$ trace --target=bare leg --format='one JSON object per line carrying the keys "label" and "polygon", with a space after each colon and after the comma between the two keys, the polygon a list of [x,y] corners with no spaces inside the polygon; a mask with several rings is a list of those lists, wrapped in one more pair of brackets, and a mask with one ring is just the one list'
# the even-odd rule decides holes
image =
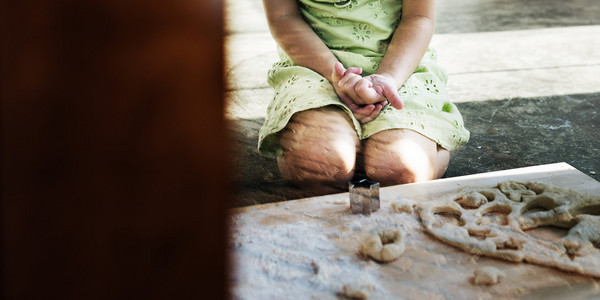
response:
{"label": "bare leg", "polygon": [[347,188],[347,181],[353,177],[357,152],[360,146],[360,141],[350,119],[347,114],[338,108],[332,106],[300,112],[295,114],[280,135],[280,144],[284,152],[278,159],[279,168],[283,177],[287,180],[317,193],[325,193],[338,192]]}
{"label": "bare leg", "polygon": [[436,143],[428,138],[412,130],[400,129],[393,129],[380,132],[370,137],[365,143],[364,156],[365,171],[370,179],[379,182],[383,185],[391,185],[409,183],[424,181],[440,178],[444,173],[448,165],[450,156],[448,151],[442,148],[438,147]]}

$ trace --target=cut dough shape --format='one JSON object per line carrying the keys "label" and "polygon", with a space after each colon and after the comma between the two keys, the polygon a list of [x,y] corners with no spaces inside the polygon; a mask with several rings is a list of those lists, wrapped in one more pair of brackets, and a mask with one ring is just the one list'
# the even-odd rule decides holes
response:
{"label": "cut dough shape", "polygon": [[497,269],[493,267],[481,267],[474,271],[473,283],[477,285],[491,285],[499,283],[504,277],[504,273]]}
{"label": "cut dough shape", "polygon": [[[421,221],[427,232],[440,240],[473,254],[490,256],[516,262],[529,262],[600,278],[600,195],[587,194],[564,188],[533,181],[524,183],[512,181],[500,182],[496,187],[471,187],[462,189],[441,199],[419,203],[418,210]],[[569,230],[565,236],[554,239],[545,239],[526,232],[541,227],[554,227]],[[453,218],[450,223],[446,215],[450,212]]]}
{"label": "cut dough shape", "polygon": [[394,229],[386,229],[374,234],[370,235],[360,247],[359,252],[364,255],[369,257],[379,262],[391,262],[399,258],[405,250],[405,243],[403,234],[400,230]]}
{"label": "cut dough shape", "polygon": [[458,203],[463,207],[473,208],[477,208],[489,201],[487,199],[483,194],[475,192],[474,192],[463,195],[455,201]]}

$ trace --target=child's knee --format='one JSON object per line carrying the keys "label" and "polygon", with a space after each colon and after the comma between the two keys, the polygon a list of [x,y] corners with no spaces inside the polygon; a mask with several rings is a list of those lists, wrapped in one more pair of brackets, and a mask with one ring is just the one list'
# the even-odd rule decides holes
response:
{"label": "child's knee", "polygon": [[284,177],[295,180],[300,180],[308,178],[320,178],[324,179],[344,180],[353,173],[354,167],[354,158],[345,154],[348,151],[335,151],[330,149],[326,149],[314,147],[308,147],[293,151],[288,151],[278,158],[278,163]]}
{"label": "child's knee", "polygon": [[352,178],[354,174],[354,161],[346,159],[341,155],[332,155],[332,153],[326,153],[307,149],[307,151],[284,152],[284,154],[278,158],[278,164],[282,177],[286,180],[304,188],[312,190],[316,192],[328,192],[337,191],[343,189]]}
{"label": "child's knee", "polygon": [[292,119],[280,136],[280,143],[284,154],[278,158],[278,163],[282,176],[287,180],[295,183],[299,186],[319,190],[322,185],[329,187],[334,186],[342,189],[353,176],[357,150],[359,146],[359,141],[356,133],[344,114],[340,114],[335,110],[328,109],[324,110],[309,111],[298,114]]}
{"label": "child's knee", "polygon": [[384,186],[412,183],[431,179],[429,174],[422,174],[422,171],[411,166],[409,166],[397,161],[395,162],[390,162],[387,164],[365,164],[365,171],[368,178],[373,181],[379,182]]}
{"label": "child's knee", "polygon": [[373,137],[366,143],[364,151],[364,160],[365,170],[367,177],[374,181],[378,181],[383,185],[392,185],[410,183],[425,181],[434,179],[437,175],[436,168],[436,144],[424,137],[415,133],[395,130],[382,132]]}

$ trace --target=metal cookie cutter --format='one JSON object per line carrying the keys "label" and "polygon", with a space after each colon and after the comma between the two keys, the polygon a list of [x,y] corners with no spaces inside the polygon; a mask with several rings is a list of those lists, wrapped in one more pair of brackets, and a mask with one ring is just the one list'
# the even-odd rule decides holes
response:
{"label": "metal cookie cutter", "polygon": [[348,183],[349,189],[350,205],[352,213],[361,213],[364,215],[370,215],[374,211],[380,208],[379,187],[380,186],[378,182],[371,182],[367,179],[364,179],[356,181],[351,181]]}

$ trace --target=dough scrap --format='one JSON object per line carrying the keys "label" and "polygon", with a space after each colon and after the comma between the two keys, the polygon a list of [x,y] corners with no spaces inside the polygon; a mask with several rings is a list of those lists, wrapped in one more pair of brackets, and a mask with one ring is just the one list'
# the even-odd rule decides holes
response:
{"label": "dough scrap", "polygon": [[413,201],[408,199],[399,199],[391,204],[391,206],[394,210],[396,212],[401,212],[412,213],[413,211],[413,207],[417,204]]}
{"label": "dough scrap", "polygon": [[[569,189],[534,181],[526,182],[505,181],[492,188],[488,187],[467,187],[435,201],[419,203],[418,210],[421,222],[427,232],[440,240],[473,254],[493,257],[516,262],[528,262],[600,278],[600,195],[582,193]],[[547,226],[569,230],[565,236],[552,239],[527,233],[528,230]]]}
{"label": "dough scrap", "polygon": [[481,267],[474,271],[473,283],[477,285],[491,285],[499,283],[505,276],[503,272],[493,267]]}
{"label": "dough scrap", "polygon": [[368,299],[370,295],[374,288],[373,285],[369,284],[365,285],[348,284],[343,286],[342,296],[343,296],[350,299],[359,299],[361,300]]}
{"label": "dough scrap", "polygon": [[405,250],[405,242],[403,234],[399,229],[387,229],[377,232],[379,233],[370,235],[360,247],[359,251],[362,255],[367,256],[379,262],[383,262],[385,263],[394,261],[400,257]]}

